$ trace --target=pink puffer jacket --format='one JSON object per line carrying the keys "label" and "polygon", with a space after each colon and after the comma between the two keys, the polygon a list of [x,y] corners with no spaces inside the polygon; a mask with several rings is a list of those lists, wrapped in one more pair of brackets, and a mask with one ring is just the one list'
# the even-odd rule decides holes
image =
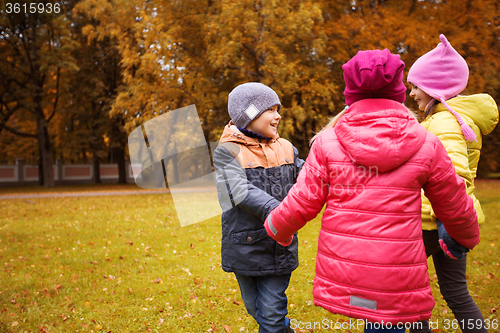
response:
{"label": "pink puffer jacket", "polygon": [[407,323],[430,318],[434,303],[429,282],[421,228],[421,187],[432,203],[436,214],[452,237],[461,244],[471,249],[479,243],[479,230],[472,200],[466,193],[464,182],[456,174],[452,163],[438,138],[428,132],[414,119],[403,105],[394,101],[382,99],[368,99],[355,102],[334,127],[317,138],[296,183],[282,203],[268,217],[265,224],[268,234],[277,241],[286,242],[292,234],[316,216],[326,203],[318,244],[316,272],[313,291],[315,304],[335,313],[376,322]]}

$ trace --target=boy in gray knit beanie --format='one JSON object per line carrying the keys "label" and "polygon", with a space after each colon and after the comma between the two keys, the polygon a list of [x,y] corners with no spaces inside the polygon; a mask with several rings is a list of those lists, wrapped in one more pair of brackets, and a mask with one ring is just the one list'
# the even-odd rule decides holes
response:
{"label": "boy in gray knit beanie", "polygon": [[[275,91],[261,83],[251,82],[237,86],[229,95],[228,100],[228,109],[230,117],[239,130],[245,130],[250,123],[252,128],[255,127],[255,121],[261,122],[258,119],[262,114],[268,110],[276,111],[269,120],[275,120],[273,123],[277,125],[281,116],[277,113],[281,108],[281,104],[278,96]],[[266,133],[256,133],[261,135]]]}
{"label": "boy in gray knit beanie", "polygon": [[288,286],[292,271],[298,267],[298,241],[296,237],[286,243],[278,243],[268,236],[263,225],[267,216],[284,198],[294,183],[304,161],[298,157],[298,151],[290,142],[278,136],[277,127],[281,118],[278,112],[281,108],[280,100],[275,91],[261,83],[252,82],[238,85],[228,96],[228,109],[231,120],[224,130],[217,148],[214,152],[214,163],[219,202],[222,208],[222,245],[221,254],[223,271],[234,273],[240,286],[241,295],[248,313],[256,320],[259,326],[259,332],[294,332],[287,317],[287,298],[285,292]]}

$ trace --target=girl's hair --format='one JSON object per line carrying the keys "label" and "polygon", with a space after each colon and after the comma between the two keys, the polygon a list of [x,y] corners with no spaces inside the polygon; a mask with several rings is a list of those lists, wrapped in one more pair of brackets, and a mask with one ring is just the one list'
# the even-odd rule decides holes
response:
{"label": "girl's hair", "polygon": [[[329,123],[325,126],[317,133],[313,136],[309,142],[310,147],[318,137],[319,136],[324,132],[334,127],[338,121],[347,111],[349,107],[350,106],[346,106],[343,111],[342,111],[335,116],[330,119]],[[407,110],[412,117],[417,121],[418,121],[418,116],[412,111],[407,108]],[[432,106],[431,105],[433,111],[434,108],[432,104]],[[427,115],[424,115],[424,120],[426,116]]]}
{"label": "girl's hair", "polygon": [[330,119],[329,123],[325,126],[317,133],[310,139],[309,144],[311,146],[317,137],[327,130],[333,128],[336,124],[340,118],[340,117],[344,115],[347,110],[348,110],[349,106],[346,106],[344,109],[335,116]]}
{"label": "girl's hair", "polygon": [[427,105],[426,105],[423,117],[422,116],[422,121],[426,119],[428,117],[432,115],[436,106],[439,102],[439,101],[433,98],[432,99]]}

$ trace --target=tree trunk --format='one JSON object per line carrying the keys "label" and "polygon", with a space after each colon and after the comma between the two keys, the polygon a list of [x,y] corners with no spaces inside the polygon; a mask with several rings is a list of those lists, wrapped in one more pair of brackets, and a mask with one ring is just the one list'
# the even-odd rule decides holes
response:
{"label": "tree trunk", "polygon": [[54,179],[52,161],[52,155],[50,141],[48,133],[47,125],[47,121],[41,117],[37,117],[37,131],[39,143],[40,154],[42,167],[43,181],[43,185],[48,188],[54,187]]}
{"label": "tree trunk", "polygon": [[[164,162],[165,168],[169,168],[168,167],[169,162],[171,162],[172,168],[172,173],[169,174],[166,169],[167,174],[165,175],[167,180],[167,183],[171,185],[176,185],[180,183],[180,179],[178,167],[178,161],[179,153],[178,155],[177,150],[174,146],[173,153],[173,154],[165,159],[164,158]],[[169,176],[173,176],[173,178],[169,179],[168,175]]]}
{"label": "tree trunk", "polygon": [[42,150],[40,144],[40,140],[39,142],[39,151],[38,168],[38,183],[41,187],[42,186],[44,185],[43,166],[41,152]]}
{"label": "tree trunk", "polygon": [[125,156],[125,150],[121,147],[117,147],[113,148],[113,156],[116,161],[118,165],[118,184],[127,184]]}
{"label": "tree trunk", "polygon": [[93,167],[92,165],[93,171],[93,183],[98,184],[102,183],[101,182],[100,173],[100,165],[99,160],[98,158],[94,156],[92,161]]}
{"label": "tree trunk", "polygon": [[173,167],[174,177],[174,182],[175,184],[179,184],[180,182],[179,172],[178,167],[178,154],[174,154],[171,159]]}
{"label": "tree trunk", "polygon": [[83,147],[81,147],[81,152],[82,164],[87,164],[87,156],[86,152],[87,153],[85,148]]}
{"label": "tree trunk", "polygon": [[128,140],[128,136],[123,129],[124,124],[124,120],[122,116],[120,115],[112,117],[112,123],[109,135],[111,141],[111,145],[113,152],[113,157],[118,165],[118,171],[119,175],[118,184],[126,184],[127,182],[126,164],[125,157],[125,148],[127,144]]}

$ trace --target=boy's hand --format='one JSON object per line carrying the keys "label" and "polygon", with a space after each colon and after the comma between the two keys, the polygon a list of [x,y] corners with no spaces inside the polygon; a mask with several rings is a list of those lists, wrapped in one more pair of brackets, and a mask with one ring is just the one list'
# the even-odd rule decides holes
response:
{"label": "boy's hand", "polygon": [[461,259],[465,257],[470,250],[466,248],[458,243],[451,237],[450,237],[445,228],[440,220],[437,220],[438,231],[439,237],[439,243],[445,254],[447,256],[452,259]]}

